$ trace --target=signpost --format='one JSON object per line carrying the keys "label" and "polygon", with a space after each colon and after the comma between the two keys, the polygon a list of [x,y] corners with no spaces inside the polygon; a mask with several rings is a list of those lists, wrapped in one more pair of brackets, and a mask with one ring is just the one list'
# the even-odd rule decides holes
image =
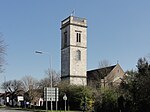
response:
{"label": "signpost", "polygon": [[66,102],[67,98],[66,93],[63,97],[63,99],[65,102],[65,112],[66,112]]}
{"label": "signpost", "polygon": [[17,96],[19,108],[21,105],[21,101],[25,100],[24,99],[24,97],[22,96]]}
{"label": "signpost", "polygon": [[24,97],[23,96],[19,96],[17,97],[18,101],[23,101],[24,99]]}
{"label": "signpost", "polygon": [[59,92],[58,88],[55,88],[55,93],[56,99],[55,97],[56,105],[56,112],[58,110],[58,106],[59,96]]}
{"label": "signpost", "polygon": [[[58,97],[59,99],[58,94],[58,88],[54,88],[46,87],[44,89],[44,101],[46,101],[46,112],[48,110],[48,106],[47,101],[52,101],[50,102],[55,101],[56,101],[56,109],[57,111],[57,107]],[[51,106],[51,111],[53,107],[52,108],[52,103]]]}

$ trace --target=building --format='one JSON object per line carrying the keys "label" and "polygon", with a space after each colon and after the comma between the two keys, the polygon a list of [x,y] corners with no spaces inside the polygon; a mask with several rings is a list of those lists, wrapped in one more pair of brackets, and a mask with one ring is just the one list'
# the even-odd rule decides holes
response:
{"label": "building", "polygon": [[87,23],[86,19],[73,16],[69,16],[68,18],[64,19],[61,23],[61,80],[64,81],[68,82],[70,84],[83,85],[87,85],[87,79],[86,75],[87,67]]}
{"label": "building", "polygon": [[5,104],[5,93],[0,93],[0,106],[1,106]]}
{"label": "building", "polygon": [[124,72],[120,66],[119,64],[113,65],[115,66],[110,66],[105,68],[95,69],[96,70],[87,71],[87,22],[85,18],[81,18],[73,16],[69,16],[68,18],[64,19],[61,23],[61,80],[66,82],[70,84],[81,85],[89,85],[98,87],[104,85],[102,86],[111,85],[116,85],[121,82],[121,78],[123,78]]}
{"label": "building", "polygon": [[125,73],[119,64],[117,64],[115,65],[106,67],[92,70],[88,71],[87,72],[87,80],[88,86],[91,86],[95,88],[103,87],[107,86],[108,87],[114,86],[118,86],[124,78],[125,74]]}

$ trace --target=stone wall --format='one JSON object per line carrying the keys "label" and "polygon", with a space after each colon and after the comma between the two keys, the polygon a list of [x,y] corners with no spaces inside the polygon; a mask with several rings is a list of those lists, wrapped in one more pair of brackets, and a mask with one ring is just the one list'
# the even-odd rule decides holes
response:
{"label": "stone wall", "polygon": [[[70,80],[68,81],[70,84],[83,85],[83,84],[86,85],[87,83],[86,79],[87,63],[87,31],[86,20],[81,18],[71,16],[69,17],[63,21],[62,20],[61,35],[61,70],[61,74],[62,78],[66,78],[62,80]],[[67,32],[67,46],[65,46],[63,45],[64,41],[64,32]],[[76,38],[77,34],[78,31],[81,35],[81,42],[77,42]],[[77,53],[78,49],[81,53],[81,60],[78,60],[77,57]]]}

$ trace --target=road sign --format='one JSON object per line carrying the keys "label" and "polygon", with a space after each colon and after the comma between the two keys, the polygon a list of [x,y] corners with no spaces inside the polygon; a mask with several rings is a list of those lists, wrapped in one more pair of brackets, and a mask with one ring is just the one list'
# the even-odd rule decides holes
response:
{"label": "road sign", "polygon": [[44,100],[47,101],[58,101],[58,88],[54,88],[46,87],[44,89]]}
{"label": "road sign", "polygon": [[22,96],[18,96],[17,98],[19,103],[19,101],[22,101],[24,100],[24,97]]}
{"label": "road sign", "polygon": [[66,93],[63,97],[63,100],[67,100],[67,98]]}
{"label": "road sign", "polygon": [[66,112],[66,102],[67,98],[66,93],[63,97],[63,99],[65,102],[65,112]]}

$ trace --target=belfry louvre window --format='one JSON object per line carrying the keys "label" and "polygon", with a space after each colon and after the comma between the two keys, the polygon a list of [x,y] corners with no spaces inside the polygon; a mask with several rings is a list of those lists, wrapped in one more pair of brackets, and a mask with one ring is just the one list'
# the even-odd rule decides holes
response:
{"label": "belfry louvre window", "polygon": [[78,32],[76,34],[76,42],[79,42],[80,44],[81,40],[81,34],[82,33]]}
{"label": "belfry louvre window", "polygon": [[79,50],[77,50],[77,60],[81,60],[81,51]]}
{"label": "belfry louvre window", "polygon": [[64,32],[64,47],[68,46],[67,45],[67,32]]}

